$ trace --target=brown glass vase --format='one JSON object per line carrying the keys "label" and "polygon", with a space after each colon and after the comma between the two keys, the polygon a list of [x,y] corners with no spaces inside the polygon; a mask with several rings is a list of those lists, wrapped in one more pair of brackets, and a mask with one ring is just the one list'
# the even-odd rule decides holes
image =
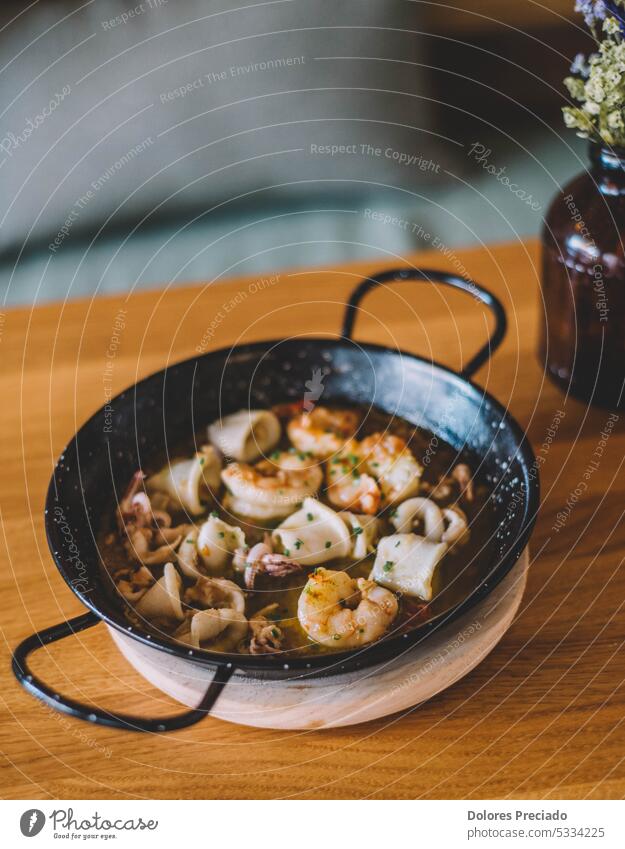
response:
{"label": "brown glass vase", "polygon": [[563,390],[588,403],[615,409],[625,407],[625,261],[624,248],[625,226],[625,149],[609,149],[593,142],[590,146],[590,167],[566,185],[553,201],[546,217],[542,235],[542,272],[543,318],[541,331],[540,352],[547,373]]}

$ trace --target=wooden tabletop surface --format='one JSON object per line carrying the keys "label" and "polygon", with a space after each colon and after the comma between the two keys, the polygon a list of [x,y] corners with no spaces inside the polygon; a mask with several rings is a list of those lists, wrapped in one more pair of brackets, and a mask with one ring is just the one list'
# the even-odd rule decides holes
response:
{"label": "wooden tabletop surface", "polygon": [[[494,289],[508,308],[510,328],[504,346],[475,379],[508,406],[529,435],[542,461],[543,504],[532,542],[532,562],[527,592],[515,622],[499,646],[466,678],[430,702],[403,715],[337,731],[276,732],[240,727],[209,718],[189,729],[163,736],[133,734],[94,727],[49,711],[20,688],[10,672],[10,649],[29,633],[81,613],[81,605],[63,583],[48,552],[43,527],[43,499],[54,461],[77,427],[113,393],[171,361],[234,342],[302,333],[337,333],[345,297],[359,278],[388,264],[385,260],[324,271],[282,272],[259,283],[248,279],[8,311],[0,324],[1,486],[0,601],[2,632],[0,748],[3,754],[0,795],[9,798],[303,798],[622,797],[625,792],[625,701],[623,647],[625,632],[625,526],[621,523],[624,489],[625,428],[619,419],[604,440],[608,411],[588,410],[546,382],[534,354],[541,315],[536,244],[465,250],[444,258],[439,251],[413,258],[417,264],[463,271]],[[451,292],[406,284],[370,295],[356,328],[357,338],[400,346],[455,366],[468,359],[486,335],[485,315],[473,299]],[[150,716],[175,712],[176,705],[145,682],[119,655],[103,625],[38,652],[33,666],[62,692],[107,707]]]}

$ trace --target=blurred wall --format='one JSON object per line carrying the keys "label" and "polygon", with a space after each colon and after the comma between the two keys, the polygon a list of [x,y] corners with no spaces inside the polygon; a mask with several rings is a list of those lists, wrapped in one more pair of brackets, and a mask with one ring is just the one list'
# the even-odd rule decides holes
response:
{"label": "blurred wall", "polygon": [[411,190],[426,184],[454,152],[454,144],[432,132],[420,69],[419,4],[381,0],[277,0],[256,3],[144,0],[134,5],[123,0],[99,0],[83,5],[43,1],[14,18],[21,7],[4,5],[0,46],[2,91],[0,249],[60,239],[99,227],[111,215],[117,223],[152,216],[173,216],[186,207],[202,209],[246,195],[246,202],[267,206],[304,196],[364,194],[377,184]]}

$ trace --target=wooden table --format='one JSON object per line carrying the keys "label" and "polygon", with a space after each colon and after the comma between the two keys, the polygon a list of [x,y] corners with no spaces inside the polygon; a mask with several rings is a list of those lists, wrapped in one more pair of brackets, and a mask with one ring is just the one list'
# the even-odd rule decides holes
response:
{"label": "wooden table", "polygon": [[[277,733],[238,727],[209,718],[197,726],[166,736],[143,736],[93,727],[52,713],[18,687],[9,670],[9,649],[29,633],[81,612],[81,606],[65,586],[51,560],[44,537],[42,504],[54,460],[77,426],[114,392],[169,362],[191,355],[202,342],[208,347],[304,331],[336,333],[347,292],[364,273],[378,270],[385,261],[324,271],[284,272],[256,293],[247,280],[11,311],[4,316],[0,346],[2,426],[1,455],[2,564],[0,596],[3,629],[1,750],[3,796],[43,798],[282,797],[622,797],[625,790],[625,697],[623,674],[625,571],[622,566],[625,429],[618,420],[604,447],[600,437],[609,414],[566,399],[545,380],[534,354],[540,317],[536,244],[466,250],[445,259],[437,251],[414,258],[419,264],[465,270],[494,289],[508,307],[511,328],[503,348],[476,378],[512,410],[542,456],[543,505],[532,543],[533,560],[527,593],[515,623],[497,649],[466,679],[410,714],[338,731]],[[404,284],[370,296],[356,329],[358,338],[403,346],[455,366],[474,352],[486,331],[481,307],[456,293]],[[142,680],[121,658],[103,626],[39,652],[34,665],[64,692],[114,708],[149,715],[172,713],[173,703]],[[559,532],[553,530],[558,515],[581,482],[594,454],[599,463]]]}

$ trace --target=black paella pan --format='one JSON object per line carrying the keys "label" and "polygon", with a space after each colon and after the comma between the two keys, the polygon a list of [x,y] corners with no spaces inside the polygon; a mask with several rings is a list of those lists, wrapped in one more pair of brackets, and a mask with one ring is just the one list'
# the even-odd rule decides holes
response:
{"label": "black paella pan", "polygon": [[[13,673],[28,691],[58,711],[99,724],[140,731],[166,731],[192,725],[208,713],[235,670],[248,676],[271,678],[331,675],[392,660],[484,599],[512,568],[528,543],[540,499],[535,459],[528,438],[502,405],[469,379],[500,345],[506,330],[505,312],[496,297],[470,280],[437,271],[418,269],[390,270],[364,280],[354,291],[347,305],[341,336],[335,340],[308,337],[266,341],[217,350],[177,363],[135,384],[110,402],[110,409],[97,411],[76,433],[57,462],[47,494],[45,524],[50,551],[65,581],[89,610],[85,614],[30,636],[19,645],[13,655]],[[469,452],[492,487],[489,503],[496,529],[485,551],[480,580],[460,603],[406,633],[390,635],[358,650],[293,657],[286,664],[280,655],[223,654],[203,649],[189,652],[189,647],[130,626],[103,566],[97,540],[103,516],[111,515],[132,474],[140,467],[153,467],[155,459],[169,456],[173,446],[191,442],[200,428],[216,418],[242,408],[263,408],[300,398],[314,368],[325,371],[323,404],[344,403],[377,407],[432,432],[457,450]],[[60,695],[33,674],[27,663],[28,655],[37,648],[104,622],[149,647],[213,669],[215,674],[199,706],[174,717],[152,719],[113,713]],[[495,326],[489,339],[460,373],[404,351],[351,340],[359,303],[371,288],[400,281],[420,281],[448,285],[469,294],[492,311]]]}

